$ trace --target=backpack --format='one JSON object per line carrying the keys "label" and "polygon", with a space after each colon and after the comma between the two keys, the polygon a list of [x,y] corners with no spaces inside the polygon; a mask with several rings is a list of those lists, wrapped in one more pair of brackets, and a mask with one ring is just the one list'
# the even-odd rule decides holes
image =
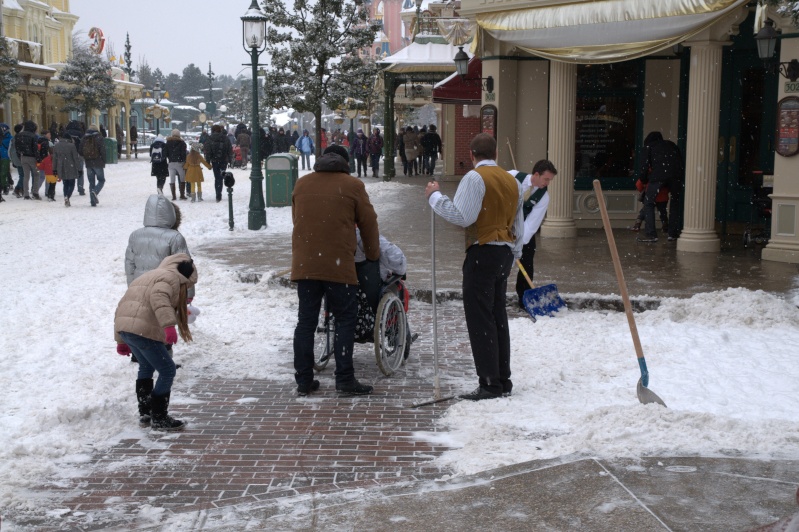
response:
{"label": "backpack", "polygon": [[99,159],[101,156],[94,137],[90,135],[83,144],[83,155],[84,159]]}
{"label": "backpack", "polygon": [[210,143],[210,153],[212,160],[219,161],[223,161],[227,159],[225,152],[225,142],[220,138],[213,138]]}
{"label": "backpack", "polygon": [[49,141],[44,137],[40,137],[36,142],[36,161],[40,163],[49,155]]}
{"label": "backpack", "polygon": [[152,145],[151,156],[151,163],[160,163],[164,161],[163,144],[159,142]]}

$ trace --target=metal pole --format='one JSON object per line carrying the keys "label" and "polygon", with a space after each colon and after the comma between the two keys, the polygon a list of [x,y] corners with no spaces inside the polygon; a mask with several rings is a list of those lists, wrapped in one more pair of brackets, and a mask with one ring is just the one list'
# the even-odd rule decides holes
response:
{"label": "metal pole", "polygon": [[251,52],[252,74],[252,127],[253,131],[252,138],[252,161],[250,178],[251,182],[251,194],[248,217],[248,229],[257,230],[267,226],[263,185],[264,177],[261,168],[260,139],[260,129],[258,109],[258,49],[252,47]]}
{"label": "metal pole", "polygon": [[233,192],[233,187],[227,187],[229,198],[229,230],[232,231],[234,230],[234,223],[233,204],[233,200],[232,196]]}
{"label": "metal pole", "polygon": [[431,288],[433,331],[434,376],[434,400],[441,400],[440,388],[437,331],[437,299],[436,278],[435,271],[436,267],[435,240],[435,211],[431,208]]}

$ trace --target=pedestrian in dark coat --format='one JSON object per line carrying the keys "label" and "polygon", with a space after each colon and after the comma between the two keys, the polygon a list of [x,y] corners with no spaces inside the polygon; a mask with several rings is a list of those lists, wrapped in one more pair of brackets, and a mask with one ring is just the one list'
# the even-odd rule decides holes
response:
{"label": "pedestrian in dark coat", "polygon": [[[28,120],[23,123],[23,128],[21,132],[15,135],[14,139],[15,143],[15,149],[20,160],[23,170],[23,179],[22,187],[25,199],[31,199],[31,185],[35,191],[38,187],[37,153],[36,132],[38,126],[35,122]],[[38,194],[34,194],[34,198],[39,200]],[[17,198],[22,196],[16,192]]]}
{"label": "pedestrian in dark coat", "polygon": [[380,158],[382,154],[383,143],[383,139],[380,135],[380,128],[375,128],[372,134],[369,138],[367,145],[368,152],[371,159],[371,165],[373,173],[373,177],[377,178],[378,176]]}
{"label": "pedestrian in dark coat", "polygon": [[163,194],[163,188],[169,175],[169,167],[166,152],[166,140],[162,135],[158,135],[150,146],[149,152],[151,160],[151,176],[156,177],[157,183],[157,189],[159,193]]}
{"label": "pedestrian in dark coat", "polygon": [[83,156],[86,167],[87,177],[90,185],[89,190],[91,205],[95,206],[99,203],[98,196],[105,184],[104,169],[106,164],[105,157],[105,152],[103,139],[96,125],[92,124],[89,128],[81,141],[79,152]]}
{"label": "pedestrian in dark coat", "polygon": [[679,237],[680,231],[680,225],[681,195],[685,170],[684,162],[680,150],[672,141],[664,140],[660,132],[654,131],[647,135],[644,144],[646,151],[644,175],[640,180],[647,183],[644,206],[645,236],[636,240],[643,242],[657,242],[657,232],[655,224],[655,208],[660,187],[667,186],[671,195],[669,209],[668,240],[673,241]]}
{"label": "pedestrian in dark coat", "polygon": [[56,174],[63,184],[63,192],[65,199],[65,207],[71,206],[70,199],[73,193],[76,181],[82,169],[83,163],[71,135],[65,131],[60,140],[53,148],[53,168]]}
{"label": "pedestrian in dark coat", "polygon": [[350,160],[354,159],[356,164],[358,177],[361,177],[361,172],[365,177],[367,173],[367,165],[366,163],[368,154],[367,139],[364,134],[363,130],[359,128],[350,145]]}
{"label": "pedestrian in dark coat", "polygon": [[216,196],[216,201],[220,203],[222,199],[223,181],[223,174],[227,168],[233,161],[233,154],[232,145],[229,140],[221,125],[214,125],[210,136],[206,142],[204,150],[207,160],[211,163],[214,174],[214,180]]}
{"label": "pedestrian in dark coat", "polygon": [[[71,136],[80,157],[81,151],[81,141],[85,133],[85,127],[80,121],[70,121],[65,128],[65,132]],[[84,180],[84,166],[85,162],[82,155],[80,159],[81,162],[76,183],[78,194],[82,196],[85,195]]]}
{"label": "pedestrian in dark coat", "polygon": [[185,182],[185,171],[183,167],[187,157],[188,149],[186,142],[181,137],[179,129],[173,129],[170,136],[166,141],[166,157],[168,161],[168,166],[170,178],[170,188],[173,200],[177,200],[176,193],[176,179],[181,200],[186,200],[185,190],[184,186]]}
{"label": "pedestrian in dark coat", "polygon": [[356,296],[358,280],[355,267],[356,235],[356,224],[360,231],[366,258],[370,260],[379,260],[380,252],[377,216],[371,204],[363,182],[349,175],[348,152],[342,147],[335,145],[328,147],[314,165],[314,171],[296,182],[292,197],[292,215],[293,219],[291,280],[296,282],[299,299],[298,320],[294,335],[294,366],[298,394],[306,395],[318,389],[319,381],[314,379],[314,340],[322,298],[326,297],[331,311],[336,317],[336,341],[334,345],[336,391],[349,394],[370,394],[374,388],[356,381],[352,360],[357,306]]}

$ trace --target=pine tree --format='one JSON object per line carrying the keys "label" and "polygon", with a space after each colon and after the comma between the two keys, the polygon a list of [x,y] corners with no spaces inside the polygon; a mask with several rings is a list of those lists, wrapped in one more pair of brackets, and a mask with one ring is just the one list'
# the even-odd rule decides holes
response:
{"label": "pine tree", "polygon": [[65,103],[61,110],[65,112],[77,111],[83,114],[88,123],[92,109],[104,110],[116,104],[114,83],[110,73],[110,65],[106,59],[94,53],[80,49],[75,49],[72,57],[67,62],[59,74],[59,79],[64,85],[57,86],[53,89],[55,93],[62,97]]}
{"label": "pine tree", "polygon": [[127,74],[130,80],[134,79],[136,72],[132,67],[131,46],[129,37],[129,33],[126,33],[125,51],[124,56],[125,65],[123,69]]}
{"label": "pine tree", "polygon": [[16,58],[11,56],[8,42],[5,37],[0,37],[0,103],[5,102],[10,95],[16,92],[18,86],[21,81],[16,67],[18,63]]}
{"label": "pine tree", "polygon": [[138,73],[137,78],[138,83],[142,84],[146,89],[151,89],[155,86],[155,81],[152,70],[147,61],[145,57],[144,59],[140,59],[140,68]]}
{"label": "pine tree", "polygon": [[[323,103],[332,108],[338,108],[346,96],[355,96],[362,90],[356,72],[364,66],[358,51],[371,46],[381,23],[370,20],[362,2],[339,0],[295,0],[290,8],[283,2],[265,2],[264,11],[270,22],[267,37],[267,48],[271,55],[271,65],[265,86],[265,107],[290,107],[300,112],[311,112],[316,119],[315,144],[318,153],[321,148],[321,116]],[[348,57],[348,61],[340,61],[341,57]]]}

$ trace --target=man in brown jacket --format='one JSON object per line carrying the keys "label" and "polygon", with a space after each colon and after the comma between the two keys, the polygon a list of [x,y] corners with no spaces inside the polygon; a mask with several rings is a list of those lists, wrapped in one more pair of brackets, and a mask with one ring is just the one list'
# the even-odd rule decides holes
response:
{"label": "man in brown jacket", "polygon": [[361,395],[370,394],[374,388],[358,382],[355,377],[352,357],[357,309],[357,279],[354,256],[356,248],[356,224],[360,231],[367,260],[378,260],[380,255],[377,216],[366,192],[363,182],[349,174],[349,160],[347,150],[335,144],[327,148],[314,166],[314,172],[299,179],[294,188],[292,200],[292,214],[294,226],[292,237],[292,267],[291,280],[297,283],[299,301],[298,320],[294,335],[294,364],[298,395],[304,396],[318,389],[319,381],[313,379],[314,338],[323,296],[327,298],[330,310],[335,317],[336,332],[334,345],[336,390],[341,393]]}

